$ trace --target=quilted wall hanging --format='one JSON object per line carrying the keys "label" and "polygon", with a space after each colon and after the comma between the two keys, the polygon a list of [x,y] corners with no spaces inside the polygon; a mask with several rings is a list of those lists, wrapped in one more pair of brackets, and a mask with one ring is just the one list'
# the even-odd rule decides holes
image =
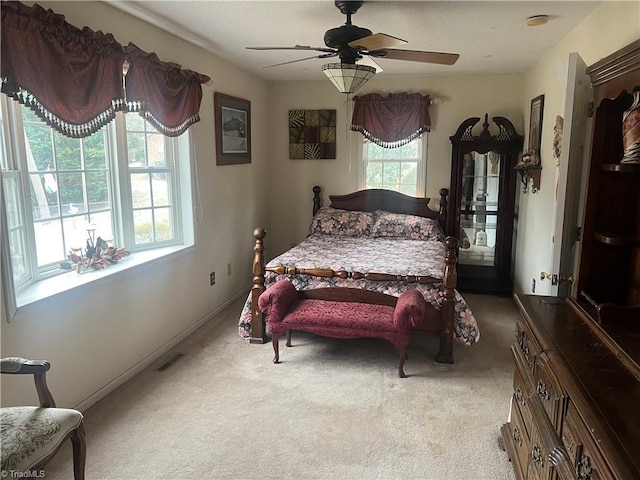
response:
{"label": "quilted wall hanging", "polygon": [[336,109],[332,110],[289,110],[289,159],[336,159]]}

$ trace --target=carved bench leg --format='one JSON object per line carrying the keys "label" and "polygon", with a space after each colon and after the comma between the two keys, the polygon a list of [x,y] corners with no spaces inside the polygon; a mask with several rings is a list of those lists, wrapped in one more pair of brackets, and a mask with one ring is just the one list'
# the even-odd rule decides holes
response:
{"label": "carved bench leg", "polygon": [[286,333],[286,345],[287,347],[291,347],[291,330],[287,330]]}
{"label": "carved bench leg", "polygon": [[281,332],[272,332],[272,343],[274,352],[274,356],[273,363],[279,363],[279,339],[281,335]]}
{"label": "carved bench leg", "polygon": [[406,378],[406,375],[404,371],[404,365],[407,358],[407,350],[408,346],[406,345],[399,345],[397,344],[395,345],[398,350],[400,355],[399,359],[398,370],[398,374],[400,378]]}

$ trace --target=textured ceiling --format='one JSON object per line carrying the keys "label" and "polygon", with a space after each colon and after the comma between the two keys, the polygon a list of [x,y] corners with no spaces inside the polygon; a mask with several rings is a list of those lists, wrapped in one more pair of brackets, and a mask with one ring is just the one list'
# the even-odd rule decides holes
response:
{"label": "textured ceiling", "polygon": [[[408,44],[397,48],[460,53],[460,59],[452,67],[389,59],[376,59],[384,75],[446,75],[523,72],[537,60],[541,54],[558,43],[602,2],[570,1],[479,1],[367,1],[352,18],[352,24],[408,40]],[[315,52],[285,51],[249,51],[245,46],[301,46],[324,47],[323,38],[325,30],[345,24],[346,18],[330,0],[302,1],[265,1],[175,0],[171,1],[109,1],[110,4],[217,54],[242,68],[268,80],[318,80],[324,78],[320,67],[336,59],[313,59],[270,68],[263,67],[312,56]],[[532,15],[549,15],[549,23],[538,27],[526,27],[526,19]]]}

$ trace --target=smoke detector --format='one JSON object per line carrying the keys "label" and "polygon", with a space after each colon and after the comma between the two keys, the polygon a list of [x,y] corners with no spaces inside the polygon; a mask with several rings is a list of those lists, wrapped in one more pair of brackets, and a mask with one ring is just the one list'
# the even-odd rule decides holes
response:
{"label": "smoke detector", "polygon": [[527,20],[527,26],[539,26],[544,25],[549,22],[548,21],[549,19],[548,15],[533,15],[535,16],[528,17]]}

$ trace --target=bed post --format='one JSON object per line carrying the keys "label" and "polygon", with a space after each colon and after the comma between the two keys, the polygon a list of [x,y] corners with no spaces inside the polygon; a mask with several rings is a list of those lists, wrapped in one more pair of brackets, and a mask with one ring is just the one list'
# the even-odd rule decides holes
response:
{"label": "bed post", "polygon": [[[449,193],[449,189],[445,188],[441,188],[439,191],[440,196],[438,220],[442,228],[446,232],[447,225],[447,206],[448,204],[447,197]],[[448,232],[446,233],[451,234],[453,232]]]}
{"label": "bed post", "polygon": [[457,260],[456,253],[458,246],[458,241],[456,237],[448,236],[445,242],[446,246],[445,269],[443,279],[443,300],[441,312],[440,346],[436,361],[440,363],[454,363],[453,354],[453,342],[455,307],[455,289],[457,278],[456,266]]}
{"label": "bed post", "polygon": [[314,194],[313,199],[313,216],[315,216],[321,206],[321,199],[320,195],[321,187],[319,186],[314,186],[312,190]]}
{"label": "bed post", "polygon": [[266,230],[260,228],[254,229],[254,236],[256,240],[254,248],[254,256],[252,269],[253,275],[253,283],[251,291],[251,332],[250,343],[257,343],[262,344],[268,341],[264,317],[258,306],[258,299],[260,295],[265,289],[265,271],[264,248],[263,240],[266,235]]}

